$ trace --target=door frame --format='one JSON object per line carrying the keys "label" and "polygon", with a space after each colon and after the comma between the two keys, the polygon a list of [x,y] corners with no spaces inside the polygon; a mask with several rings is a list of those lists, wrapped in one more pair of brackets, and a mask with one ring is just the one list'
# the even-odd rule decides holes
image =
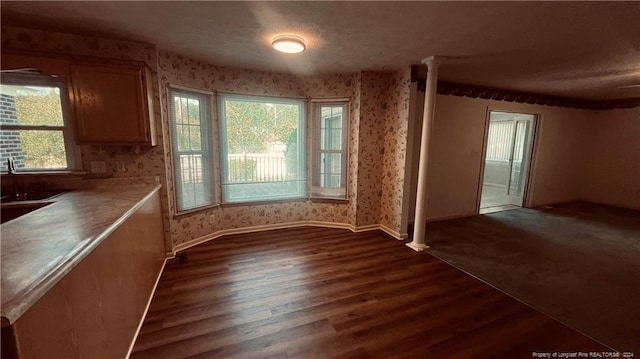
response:
{"label": "door frame", "polygon": [[485,112],[484,129],[482,145],[481,159],[476,198],[475,214],[478,215],[480,211],[481,200],[486,160],[486,155],[491,112],[500,112],[529,115],[533,116],[530,149],[528,157],[528,164],[527,173],[525,177],[525,183],[523,197],[522,208],[527,208],[531,207],[531,193],[533,189],[532,183],[534,178],[533,175],[536,164],[538,141],[538,135],[540,127],[542,114],[538,113],[510,108],[492,107],[488,106]]}

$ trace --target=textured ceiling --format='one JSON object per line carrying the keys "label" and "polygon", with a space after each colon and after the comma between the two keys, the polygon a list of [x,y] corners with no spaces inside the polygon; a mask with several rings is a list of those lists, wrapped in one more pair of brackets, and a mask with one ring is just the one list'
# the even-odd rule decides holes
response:
{"label": "textured ceiling", "polygon": [[[3,0],[0,4],[3,25],[20,26],[153,43],[160,48],[216,64],[252,69],[301,74],[321,74],[390,69],[419,63],[425,57],[440,55],[449,58],[440,66],[440,78],[449,81],[585,99],[608,99],[640,97],[640,86],[619,90],[619,86],[640,85],[640,2],[237,2],[54,2],[15,2]],[[281,32],[298,33],[307,39],[307,51],[299,55],[277,54],[269,45],[271,38]]]}

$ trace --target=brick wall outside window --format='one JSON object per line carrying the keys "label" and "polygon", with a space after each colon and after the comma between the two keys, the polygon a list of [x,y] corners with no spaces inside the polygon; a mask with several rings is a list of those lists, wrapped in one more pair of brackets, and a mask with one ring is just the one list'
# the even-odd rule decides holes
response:
{"label": "brick wall outside window", "polygon": [[[19,131],[11,131],[3,130],[0,134],[0,169],[6,170],[6,166],[7,158],[13,158],[16,168],[23,168],[25,159],[21,144]],[[0,94],[0,123],[5,124],[17,124],[17,118],[14,100],[13,96],[4,94]]]}

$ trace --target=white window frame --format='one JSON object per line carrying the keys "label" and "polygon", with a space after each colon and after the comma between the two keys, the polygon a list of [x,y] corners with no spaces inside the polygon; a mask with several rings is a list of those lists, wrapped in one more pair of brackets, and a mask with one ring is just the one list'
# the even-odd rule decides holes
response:
{"label": "white window frame", "polygon": [[[312,100],[312,142],[311,147],[312,155],[311,198],[323,199],[348,200],[348,188],[349,134],[350,112],[350,104],[348,100],[340,99],[332,100]],[[323,149],[321,145],[322,131],[322,119],[321,115],[322,107],[342,107],[342,141],[340,150]],[[326,187],[321,185],[322,168],[321,159],[323,154],[329,154],[331,153],[341,154],[341,160],[340,187]]]}
{"label": "white window frame", "polygon": [[[212,121],[213,108],[212,93],[206,92],[171,84],[169,84],[167,90],[167,106],[169,123],[171,138],[171,148],[173,164],[173,172],[175,211],[177,215],[189,213],[217,206],[216,195],[215,177],[213,173],[215,170],[215,155],[213,143],[214,139]],[[176,121],[173,106],[174,96],[178,94],[185,97],[198,99],[202,104],[206,105],[200,107],[201,148],[199,151],[195,150],[183,151],[178,150]],[[200,205],[189,207],[185,207],[180,197],[183,190],[181,158],[182,155],[200,155],[202,159],[202,181],[205,182],[205,186],[210,192],[206,201]],[[205,161],[207,161],[208,174],[205,168]]]}
{"label": "white window frame", "polygon": [[[220,137],[219,157],[221,172],[221,190],[222,204],[241,204],[248,205],[254,203],[265,203],[277,201],[293,201],[308,198],[307,188],[308,184],[306,161],[307,151],[307,134],[306,130],[307,112],[307,102],[303,99],[284,97],[262,96],[225,93],[219,93],[217,102],[218,106],[218,114]],[[227,186],[234,185],[228,181],[228,175],[229,171],[227,157],[228,158],[226,120],[226,100],[253,101],[262,101],[272,103],[299,105],[299,109],[297,147],[300,152],[297,178],[292,182],[302,182],[305,188],[303,192],[298,195],[273,196],[268,198],[260,196],[246,197],[242,199],[233,199],[227,191]]]}
{"label": "white window frame", "polygon": [[5,124],[0,124],[0,129],[14,131],[29,130],[52,131],[61,131],[63,136],[67,166],[64,168],[16,168],[16,172],[62,172],[79,170],[81,167],[81,157],[79,148],[76,144],[75,139],[75,123],[73,118],[69,96],[68,86],[66,78],[56,77],[52,77],[44,75],[18,72],[12,73],[3,73],[1,83],[9,85],[55,87],[59,88],[63,122],[63,126],[37,125]]}

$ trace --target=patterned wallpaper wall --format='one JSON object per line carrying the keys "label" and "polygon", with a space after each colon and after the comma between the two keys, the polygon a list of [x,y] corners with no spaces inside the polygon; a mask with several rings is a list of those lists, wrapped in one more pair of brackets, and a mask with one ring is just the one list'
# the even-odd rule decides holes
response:
{"label": "patterned wallpaper wall", "polygon": [[356,219],[359,198],[358,193],[358,172],[359,154],[360,142],[359,137],[360,129],[361,107],[361,94],[362,74],[358,73],[354,75],[353,84],[353,99],[351,103],[351,119],[350,126],[348,174],[348,196],[350,200],[349,204],[348,217],[349,223],[355,226],[357,223]]}
{"label": "patterned wallpaper wall", "polygon": [[[3,53],[7,51],[23,54],[36,54],[42,56],[60,57],[78,61],[84,58],[99,59],[106,61],[132,61],[143,62],[152,70],[154,87],[152,91],[154,100],[154,107],[156,126],[159,130],[161,123],[158,82],[157,77],[157,51],[155,45],[141,43],[94,38],[82,36],[29,29],[8,27],[3,26],[1,32],[1,44]],[[167,248],[170,248],[169,237],[169,219],[166,187],[164,186],[165,170],[162,142],[163,138],[158,136],[159,145],[153,148],[144,148],[137,154],[132,147],[120,146],[114,147],[80,146],[83,169],[89,169],[91,161],[105,161],[107,169],[105,174],[90,177],[146,177],[160,176],[163,186],[161,192],[164,227],[167,241]],[[123,162],[127,171],[117,171],[117,162]]]}
{"label": "patterned wallpaper wall", "polygon": [[[160,77],[163,112],[166,111],[167,95],[167,84],[173,84],[211,92],[229,92],[262,95],[313,98],[349,98],[351,103],[350,144],[350,163],[358,163],[358,144],[353,142],[358,136],[359,129],[358,118],[359,106],[358,75],[350,74],[313,77],[271,73],[223,67],[206,64],[177,54],[160,51],[159,60]],[[191,215],[181,216],[171,222],[171,231],[174,244],[184,243],[196,238],[218,231],[239,228],[300,221],[314,221],[338,223],[355,226],[355,209],[353,205],[358,194],[358,190],[354,183],[358,177],[351,166],[349,174],[349,185],[350,203],[334,203],[305,201],[246,206],[238,205],[217,207]],[[167,158],[168,187],[173,191],[172,162]],[[165,138],[169,138],[167,116],[163,116]],[[169,201],[170,212],[175,214],[175,204],[172,197]],[[209,224],[209,215],[215,215],[215,224]],[[165,151],[170,152],[170,145],[167,141]],[[218,126],[217,115],[215,119],[214,128]],[[216,168],[218,174],[220,169]]]}
{"label": "patterned wallpaper wall", "polygon": [[392,73],[389,88],[385,120],[385,127],[383,131],[384,141],[384,173],[382,181],[381,215],[379,223],[392,230],[401,233],[405,231],[401,229],[401,220],[403,204],[403,197],[407,148],[407,133],[409,117],[410,84],[411,78],[410,67]]}
{"label": "patterned wallpaper wall", "polygon": [[[106,161],[108,169],[107,177],[137,177],[160,176],[163,185],[162,201],[168,249],[219,231],[248,227],[303,221],[317,221],[341,224],[356,228],[381,224],[399,233],[399,212],[401,208],[402,169],[404,164],[409,83],[408,68],[395,73],[368,72],[319,76],[298,76],[222,67],[208,64],[173,53],[156,50],[154,45],[91,38],[33,30],[2,27],[2,49],[57,54],[88,56],[106,59],[144,61],[154,71],[154,93],[156,118],[159,136],[158,146],[137,153],[129,147],[81,146],[84,168],[89,168],[90,161]],[[173,218],[175,210],[167,112],[167,83],[213,92],[227,92],[273,96],[316,98],[350,98],[349,164],[348,183],[349,202],[318,202],[304,201],[243,206],[239,205],[217,207]],[[116,171],[120,161],[125,163],[127,171]],[[210,215],[214,215],[214,224],[209,223]]]}
{"label": "patterned wallpaper wall", "polygon": [[380,219],[380,211],[382,190],[381,183],[383,174],[384,136],[384,120],[387,103],[387,93],[389,85],[389,74],[385,73],[362,72],[360,86],[360,128],[359,135],[357,172],[358,170],[357,189],[358,199],[357,203],[356,226],[362,226],[378,224]]}

